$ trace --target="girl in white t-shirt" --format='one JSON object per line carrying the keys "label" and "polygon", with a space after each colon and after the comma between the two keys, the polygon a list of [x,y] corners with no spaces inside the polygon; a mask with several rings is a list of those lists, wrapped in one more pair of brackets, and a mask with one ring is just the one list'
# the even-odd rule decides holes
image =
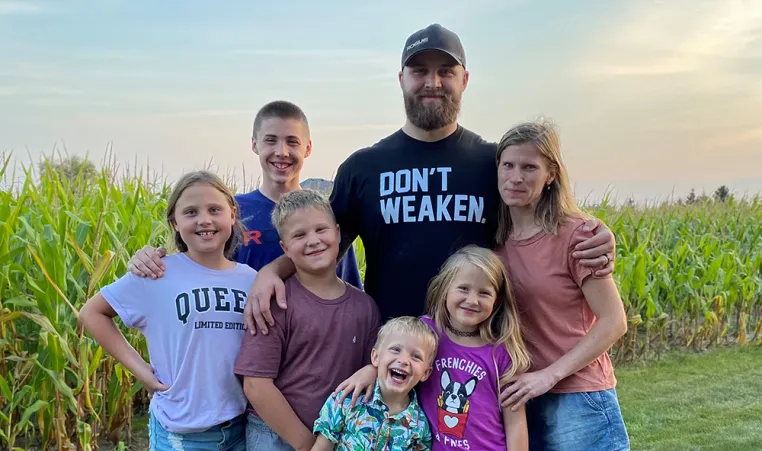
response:
{"label": "girl in white t-shirt", "polygon": [[[251,268],[229,260],[243,237],[237,205],[230,191],[216,175],[205,171],[188,173],[179,180],[168,202],[167,221],[175,233],[175,244],[180,252],[163,259],[167,271],[164,277],[154,280],[127,273],[91,298],[80,311],[80,321],[102,347],[123,365],[152,393],[149,427],[150,449],[158,451],[182,449],[245,451],[245,412],[247,401],[233,368],[244,332],[242,316],[248,291],[257,272]],[[139,329],[146,338],[150,359],[148,364],[126,340],[112,318],[118,315],[126,327]]]}

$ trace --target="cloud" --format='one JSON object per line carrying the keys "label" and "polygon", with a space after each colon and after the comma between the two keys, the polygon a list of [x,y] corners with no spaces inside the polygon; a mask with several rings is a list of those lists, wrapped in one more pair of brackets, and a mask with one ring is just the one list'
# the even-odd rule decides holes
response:
{"label": "cloud", "polygon": [[748,60],[762,57],[762,3],[739,0],[709,1],[684,0],[660,3],[646,2],[633,2],[631,9],[595,34],[588,45],[587,54],[579,61],[577,72],[585,77],[596,78],[631,76],[686,74],[721,72],[738,60]]}
{"label": "cloud", "polygon": [[248,109],[208,109],[202,110],[166,113],[160,113],[152,115],[154,117],[176,117],[181,118],[218,117],[222,117],[248,115],[252,115],[252,110]]}
{"label": "cloud", "polygon": [[41,79],[49,79],[61,76],[59,68],[53,64],[36,62],[22,61],[13,62],[9,60],[0,70],[0,76],[5,77],[22,79],[26,81],[32,79],[40,80]]}
{"label": "cloud", "polygon": [[385,72],[383,73],[371,75],[359,74],[355,76],[329,76],[303,77],[285,78],[278,80],[279,84],[299,85],[306,84],[341,84],[364,83],[372,83],[374,87],[379,87],[388,84],[398,85],[398,81],[397,74],[393,72]]}
{"label": "cloud", "polygon": [[369,49],[271,49],[257,48],[255,49],[232,49],[227,52],[228,55],[235,56],[250,56],[284,58],[304,58],[324,60],[336,63],[351,64],[374,64],[387,65],[397,60],[400,56]]}
{"label": "cloud", "polygon": [[79,108],[90,107],[110,107],[114,105],[113,103],[105,101],[60,98],[50,97],[52,98],[29,98],[25,103],[32,106],[71,106]]}
{"label": "cloud", "polygon": [[9,85],[7,86],[0,86],[0,96],[12,96],[25,97],[43,95],[41,96],[60,97],[71,97],[80,96],[85,92],[81,90],[69,88],[61,86],[53,85],[32,86],[30,85]]}
{"label": "cloud", "polygon": [[41,14],[50,11],[37,2],[15,0],[0,0],[0,16],[5,15]]}
{"label": "cloud", "polygon": [[22,93],[22,91],[19,87],[15,86],[0,86],[0,97],[16,96]]}
{"label": "cloud", "polygon": [[336,132],[361,131],[378,130],[394,130],[401,127],[401,123],[390,124],[378,123],[376,124],[366,124],[344,125],[335,125],[317,126],[313,127],[313,130],[321,131]]}
{"label": "cloud", "polygon": [[144,51],[121,49],[103,49],[105,50],[90,51],[75,53],[71,56],[81,59],[86,60],[122,62],[137,62],[156,61],[160,59],[160,58]]}

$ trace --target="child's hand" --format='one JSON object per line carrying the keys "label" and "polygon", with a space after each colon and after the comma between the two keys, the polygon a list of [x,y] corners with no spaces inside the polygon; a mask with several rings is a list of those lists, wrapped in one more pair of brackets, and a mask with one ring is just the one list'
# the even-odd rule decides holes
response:
{"label": "child's hand", "polygon": [[146,245],[142,249],[138,250],[128,263],[128,270],[135,275],[142,278],[149,277],[152,279],[162,278],[165,268],[161,260],[167,253],[166,248],[156,248]]}
{"label": "child's hand", "polygon": [[368,402],[372,397],[377,377],[377,370],[372,364],[367,366],[355,372],[352,376],[341,383],[332,394],[336,395],[340,392],[343,392],[337,401],[340,406],[350,392],[353,394],[350,407],[354,407],[361,392],[365,392],[365,401]]}
{"label": "child's hand", "polygon": [[144,383],[145,388],[149,393],[151,395],[158,391],[165,391],[171,388],[167,385],[163,384],[153,375],[153,380],[145,381],[148,383]]}
{"label": "child's hand", "polygon": [[157,391],[167,391],[170,387],[164,384],[159,381],[152,366],[146,363],[145,366],[141,365],[139,370],[135,375],[143,384],[150,396],[152,395]]}

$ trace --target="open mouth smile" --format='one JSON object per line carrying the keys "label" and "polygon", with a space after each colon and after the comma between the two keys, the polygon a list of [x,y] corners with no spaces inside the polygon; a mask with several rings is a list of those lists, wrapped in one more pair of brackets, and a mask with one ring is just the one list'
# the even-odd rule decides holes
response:
{"label": "open mouth smile", "polygon": [[390,369],[389,371],[392,381],[393,381],[397,383],[402,384],[408,379],[409,375],[408,373],[402,370],[396,369]]}

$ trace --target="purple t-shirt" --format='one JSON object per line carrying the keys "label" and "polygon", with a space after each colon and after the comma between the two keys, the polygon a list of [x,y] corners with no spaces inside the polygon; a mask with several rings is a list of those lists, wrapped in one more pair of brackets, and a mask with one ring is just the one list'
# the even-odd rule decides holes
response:
{"label": "purple t-shirt", "polygon": [[418,391],[421,404],[431,426],[433,438],[432,450],[472,450],[489,451],[506,449],[505,431],[501,407],[499,403],[497,386],[499,377],[511,364],[510,356],[504,347],[496,347],[490,344],[479,347],[469,347],[460,345],[452,341],[444,331],[437,331],[436,325],[430,317],[425,316],[421,319],[434,328],[440,338],[440,341],[431,376],[419,385]]}

